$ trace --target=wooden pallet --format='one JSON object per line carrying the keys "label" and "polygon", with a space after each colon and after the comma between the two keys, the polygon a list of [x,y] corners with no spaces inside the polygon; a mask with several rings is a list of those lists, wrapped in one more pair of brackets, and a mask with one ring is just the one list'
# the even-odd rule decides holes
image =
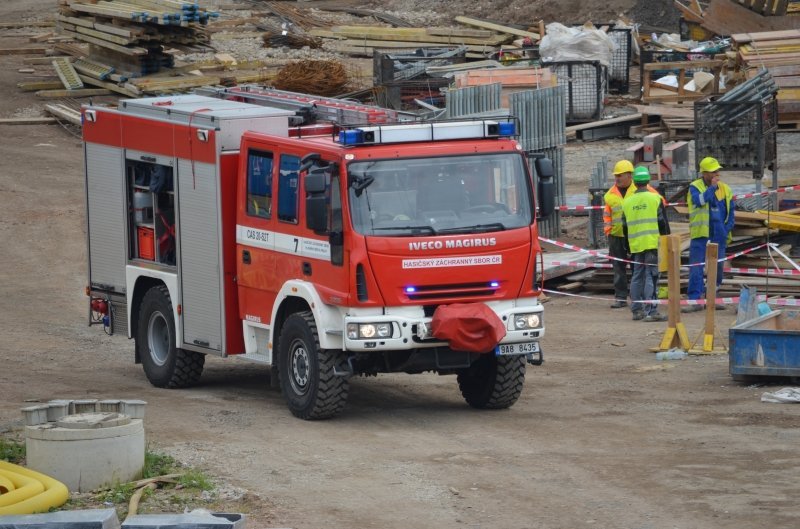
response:
{"label": "wooden pallet", "polygon": [[685,140],[694,139],[695,133],[694,118],[668,117],[662,117],[662,123],[667,129],[669,139],[674,140],[680,139]]}

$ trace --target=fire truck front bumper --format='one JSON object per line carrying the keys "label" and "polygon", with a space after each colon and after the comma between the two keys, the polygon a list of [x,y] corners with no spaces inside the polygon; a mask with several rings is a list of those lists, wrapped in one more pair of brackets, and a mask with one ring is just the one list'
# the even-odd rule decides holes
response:
{"label": "fire truck front bumper", "polygon": [[[372,351],[403,350],[439,347],[447,347],[448,343],[433,337],[431,333],[431,317],[425,316],[421,307],[391,307],[384,310],[382,314],[367,315],[353,314],[345,316],[344,329],[344,349],[348,351]],[[543,307],[536,301],[516,300],[486,303],[497,315],[506,327],[506,335],[498,345],[505,346],[512,344],[537,344],[544,335]],[[500,347],[505,351],[519,350],[522,355],[529,347]]]}

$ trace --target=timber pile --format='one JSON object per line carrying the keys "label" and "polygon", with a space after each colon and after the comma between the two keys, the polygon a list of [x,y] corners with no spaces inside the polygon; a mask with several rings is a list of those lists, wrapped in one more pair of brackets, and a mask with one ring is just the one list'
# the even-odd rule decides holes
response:
{"label": "timber pile", "polygon": [[126,77],[138,77],[174,66],[174,57],[166,50],[174,48],[186,51],[201,49],[210,40],[204,26],[218,14],[198,7],[196,3],[177,0],[59,0],[59,12],[56,16],[56,26],[59,33],[89,44],[87,59],[109,66]]}
{"label": "timber pile", "polygon": [[539,40],[538,33],[468,17],[456,17],[456,22],[469,27],[459,28],[429,28],[362,26],[335,26],[324,29],[318,28],[309,30],[310,35],[333,40],[327,45],[330,50],[347,55],[373,57],[373,49],[390,48],[412,48],[452,46],[462,46],[467,48],[467,58],[485,58],[500,50],[509,51],[519,49],[521,45],[517,41],[526,37],[534,42]]}
{"label": "timber pile", "polygon": [[734,48],[737,53],[738,67],[747,79],[755,77],[762,68],[767,68],[779,89],[777,93],[779,122],[800,127],[800,30],[784,30],[767,32],[734,34],[731,38]]}

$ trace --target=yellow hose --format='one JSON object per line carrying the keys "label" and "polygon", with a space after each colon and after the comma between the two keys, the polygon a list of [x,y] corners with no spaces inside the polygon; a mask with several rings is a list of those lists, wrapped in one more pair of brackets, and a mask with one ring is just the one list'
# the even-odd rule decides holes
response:
{"label": "yellow hose", "polygon": [[44,485],[39,481],[16,472],[0,470],[0,475],[6,478],[13,483],[15,490],[4,494],[0,495],[0,508],[9,506],[37,495],[44,491]]}
{"label": "yellow hose", "polygon": [[[0,497],[4,498],[27,486],[31,481],[36,482],[41,486],[41,491],[25,497],[16,496],[17,500],[13,504],[0,506],[0,515],[6,515],[29,514],[48,511],[52,508],[62,506],[69,499],[69,492],[66,486],[53,478],[32,470],[0,460],[0,475],[5,477],[15,484],[16,490]],[[28,478],[26,480],[19,478]]]}
{"label": "yellow hose", "polygon": [[2,495],[12,491],[16,488],[12,481],[6,477],[0,474],[0,498]]}

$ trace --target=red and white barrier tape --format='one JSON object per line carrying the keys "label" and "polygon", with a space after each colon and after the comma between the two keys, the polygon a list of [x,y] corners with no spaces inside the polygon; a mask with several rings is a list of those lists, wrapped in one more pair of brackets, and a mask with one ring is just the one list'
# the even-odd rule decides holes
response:
{"label": "red and white barrier tape", "polygon": [[[543,289],[543,291],[549,294],[585,299],[596,301],[611,302],[618,301],[614,298],[600,297],[568,293],[550,289]],[[783,306],[800,306],[800,300],[796,299],[779,299],[775,298],[771,299],[764,295],[757,295],[757,301],[765,301],[769,304]],[[714,300],[714,304],[739,304],[740,297],[736,297],[721,297]],[[682,306],[697,305],[706,305],[707,301],[704,299],[693,300],[683,299],[678,302]],[[669,299],[658,299],[656,300],[642,300],[637,303],[667,305],[669,305]]]}
{"label": "red and white barrier tape", "polygon": [[[594,250],[583,248],[578,246],[539,236],[539,241],[563,248],[586,253],[606,259],[627,263],[635,263],[635,261],[621,258],[613,257],[599,250]],[[749,248],[728,256],[718,259],[717,262],[724,262],[749,253],[767,246],[767,242],[759,245]],[[706,262],[701,262],[680,266],[683,268],[698,266],[704,266]],[[647,264],[650,266],[657,266],[657,264]]]}
{"label": "red and white barrier tape", "polygon": [[723,269],[726,272],[744,274],[772,275],[779,276],[800,276],[800,271],[788,269],[756,268],[744,268],[731,267]]}
{"label": "red and white barrier tape", "polygon": [[613,264],[609,263],[582,262],[564,261],[552,261],[550,264],[554,266],[571,266],[581,268],[613,268]]}
{"label": "red and white barrier tape", "polygon": [[[759,192],[748,193],[733,195],[733,199],[739,199],[750,198],[758,196],[765,196],[770,194],[781,193],[800,190],[800,185],[795,185],[793,186],[788,186],[776,189]],[[562,205],[555,208],[560,211],[578,211],[602,209],[606,206],[602,205],[586,205],[570,206]],[[686,206],[687,202],[676,202],[674,203],[668,203],[667,206]]]}

